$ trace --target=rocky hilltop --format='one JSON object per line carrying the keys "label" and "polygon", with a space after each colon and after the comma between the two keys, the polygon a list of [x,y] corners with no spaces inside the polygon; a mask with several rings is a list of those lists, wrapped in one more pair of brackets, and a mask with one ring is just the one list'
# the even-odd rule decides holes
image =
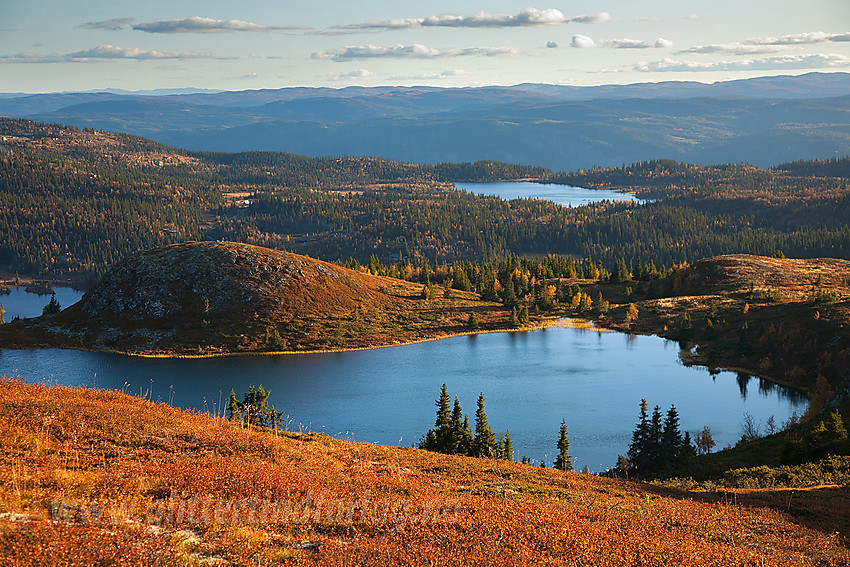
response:
{"label": "rocky hilltop", "polygon": [[475,294],[454,291],[451,298],[421,299],[422,285],[374,276],[296,254],[244,244],[217,241],[184,243],[135,254],[119,262],[75,305],[55,316],[18,322],[3,329],[4,343],[16,346],[58,346],[165,355],[205,355],[238,352],[268,352],[367,348],[443,336],[463,332],[470,312],[474,310],[486,325],[499,326],[505,317],[497,305],[479,301]]}

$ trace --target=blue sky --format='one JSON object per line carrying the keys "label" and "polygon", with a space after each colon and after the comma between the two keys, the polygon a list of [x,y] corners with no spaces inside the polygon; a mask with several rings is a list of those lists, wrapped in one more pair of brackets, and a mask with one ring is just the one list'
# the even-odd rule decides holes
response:
{"label": "blue sky", "polygon": [[181,0],[133,2],[122,0],[1,0],[0,5],[0,92],[42,92],[117,88],[129,90],[190,87],[231,90],[300,86],[397,85],[471,86],[530,82],[580,85],[687,80],[709,82],[757,76],[841,71],[850,73],[850,0],[715,0],[708,2],[657,0],[627,0],[518,3],[510,1],[433,1],[315,0],[308,2],[242,0],[235,2]]}

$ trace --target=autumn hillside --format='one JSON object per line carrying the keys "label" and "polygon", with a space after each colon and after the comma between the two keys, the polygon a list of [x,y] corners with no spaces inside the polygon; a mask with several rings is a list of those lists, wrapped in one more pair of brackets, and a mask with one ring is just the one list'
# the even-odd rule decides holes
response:
{"label": "autumn hillside", "polygon": [[245,244],[217,241],[182,243],[135,254],[116,264],[79,303],[54,316],[18,321],[2,327],[3,345],[24,347],[55,346],[152,354],[204,355],[239,352],[269,352],[366,348],[440,337],[467,331],[470,313],[476,313],[483,329],[505,327],[507,316],[499,304],[479,301],[478,294],[453,290],[449,298],[437,286],[422,298],[423,285],[362,273],[297,254]]}
{"label": "autumn hillside", "polygon": [[748,509],[724,498],[722,503],[699,502],[685,494],[662,493],[650,486],[506,462],[448,456],[417,450],[345,442],[318,435],[251,430],[204,415],[194,414],[113,392],[30,385],[5,379],[0,385],[0,549],[4,565],[265,565],[294,563],[324,565],[378,564],[383,565],[545,564],[594,565],[847,565],[850,555],[835,536],[797,525],[782,513],[766,509]]}

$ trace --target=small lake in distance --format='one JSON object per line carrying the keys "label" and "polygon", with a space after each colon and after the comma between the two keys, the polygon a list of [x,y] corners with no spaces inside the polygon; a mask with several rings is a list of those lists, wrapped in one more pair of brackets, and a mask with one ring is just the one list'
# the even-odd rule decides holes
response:
{"label": "small lake in distance", "polygon": [[[272,392],[270,402],[287,412],[290,430],[313,430],[345,439],[391,445],[412,446],[435,421],[435,400],[444,381],[451,396],[456,395],[473,425],[477,393],[484,391],[489,423],[495,432],[511,429],[516,460],[524,453],[538,463],[543,458],[551,467],[560,419],[566,419],[575,464],[597,472],[613,465],[628,448],[641,397],[665,411],[674,403],[680,414],[682,430],[694,434],[708,424],[719,449],[740,439],[744,411],[763,424],[771,414],[780,425],[793,413],[805,412],[806,402],[797,394],[763,381],[724,371],[712,377],[704,368],[687,368],[678,361],[678,344],[655,337],[555,327],[543,330],[482,334],[366,351],[274,356],[239,356],[204,359],[147,359],[111,354],[52,349],[34,350],[0,349],[0,374],[53,384],[121,390],[182,406],[212,413],[220,410],[232,387],[241,398],[251,385],[261,384]],[[33,304],[37,316],[50,297],[25,294],[22,289],[0,298],[8,312],[18,309],[17,300]],[[82,294],[57,288],[57,299],[66,307]]]}
{"label": "small lake in distance", "polygon": [[527,199],[542,199],[551,201],[561,205],[575,207],[605,200],[614,201],[627,201],[641,203],[647,202],[637,198],[634,194],[610,190],[599,190],[555,184],[545,184],[533,182],[497,182],[493,183],[455,183],[456,188],[475,194],[494,195],[506,200],[522,198]]}
{"label": "small lake in distance", "polygon": [[[26,292],[24,286],[10,286],[11,294],[0,294],[0,302],[5,310],[4,320],[8,322],[16,317],[29,318],[41,316],[44,308],[51,300],[51,294],[38,294]],[[66,308],[75,303],[82,297],[82,292],[66,287],[57,287],[53,290],[62,309]]]}

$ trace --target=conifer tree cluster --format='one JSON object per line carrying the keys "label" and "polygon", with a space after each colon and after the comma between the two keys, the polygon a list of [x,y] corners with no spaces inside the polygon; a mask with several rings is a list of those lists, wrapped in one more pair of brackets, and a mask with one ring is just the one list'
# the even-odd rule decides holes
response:
{"label": "conifer tree cluster", "polygon": [[474,431],[470,425],[468,415],[464,413],[456,395],[452,406],[445,382],[435,403],[437,407],[435,427],[422,436],[419,443],[419,448],[441,453],[477,457],[513,460],[513,452],[511,435],[509,430],[496,436],[489,425],[485,410],[485,400],[483,392],[478,397]]}
{"label": "conifer tree cluster", "polygon": [[821,420],[806,433],[802,435],[796,433],[788,436],[783,447],[783,461],[787,463],[795,463],[824,458],[829,455],[846,454],[850,451],[850,442],[844,422],[839,411],[835,410],[828,414],[825,420]]}
{"label": "conifer tree cluster", "polygon": [[241,402],[237,398],[234,390],[231,390],[228,402],[228,417],[230,421],[239,422],[249,425],[278,429],[284,423],[282,411],[277,411],[274,405],[269,406],[268,401],[271,391],[266,391],[262,385],[255,388],[252,384]]}
{"label": "conifer tree cluster", "polygon": [[640,476],[650,476],[680,466],[697,453],[696,449],[691,441],[689,432],[682,435],[679,429],[679,419],[677,409],[672,405],[663,419],[659,406],[655,406],[650,417],[648,413],[648,405],[646,399],[641,399],[639,420],[634,431],[626,460],[620,459],[616,467],[625,468]]}
{"label": "conifer tree cluster", "polygon": [[55,296],[55,292],[52,293],[50,301],[44,306],[42,314],[46,315],[59,313],[61,310],[61,306]]}

